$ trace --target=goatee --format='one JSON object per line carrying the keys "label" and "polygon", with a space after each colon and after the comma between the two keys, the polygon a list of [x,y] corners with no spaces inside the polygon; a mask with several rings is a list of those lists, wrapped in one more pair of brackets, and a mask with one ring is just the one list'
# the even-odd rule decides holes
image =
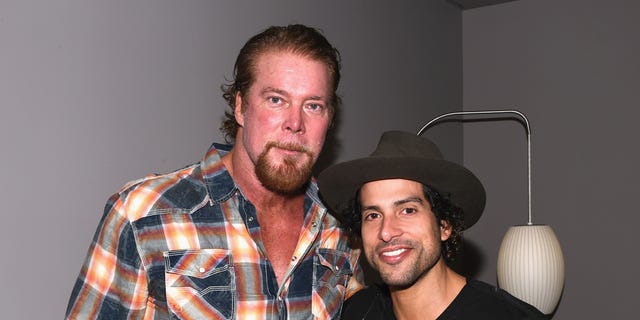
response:
{"label": "goatee", "polygon": [[[266,146],[264,150],[259,156],[255,168],[255,172],[258,178],[264,187],[270,191],[285,195],[294,195],[303,193],[312,174],[312,164],[313,154],[304,147],[299,145],[289,143],[287,144],[282,144],[274,142],[270,142]],[[297,160],[293,157],[285,157],[282,163],[278,164],[269,163],[268,154],[273,147],[293,151],[300,152],[305,155],[304,159]]]}

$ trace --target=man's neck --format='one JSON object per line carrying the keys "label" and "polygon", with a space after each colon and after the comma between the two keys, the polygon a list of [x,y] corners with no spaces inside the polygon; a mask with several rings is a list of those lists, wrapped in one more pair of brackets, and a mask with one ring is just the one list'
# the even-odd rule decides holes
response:
{"label": "man's neck", "polygon": [[304,193],[291,196],[279,194],[266,189],[260,182],[256,175],[251,161],[246,157],[242,158],[245,153],[237,152],[235,148],[221,159],[237,185],[241,188],[243,194],[253,205],[256,209],[256,213],[260,226],[261,239],[277,279],[278,284],[282,284],[293,254],[297,245],[304,218]]}
{"label": "man's neck", "polygon": [[397,319],[436,319],[449,305],[455,298],[462,289],[466,283],[466,279],[449,268],[441,258],[431,270],[410,287],[401,289],[397,288],[390,288],[394,311]]}

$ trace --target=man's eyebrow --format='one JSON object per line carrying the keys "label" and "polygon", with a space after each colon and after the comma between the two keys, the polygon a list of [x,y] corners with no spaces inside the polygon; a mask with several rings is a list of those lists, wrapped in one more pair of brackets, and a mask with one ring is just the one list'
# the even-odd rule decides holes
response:
{"label": "man's eyebrow", "polygon": [[306,100],[321,101],[325,101],[325,99],[321,96],[311,96],[306,99]]}
{"label": "man's eyebrow", "polygon": [[421,204],[423,203],[423,200],[419,197],[409,197],[409,198],[398,200],[394,202],[394,206],[400,206],[407,203],[414,202]]}
{"label": "man's eyebrow", "polygon": [[[423,203],[423,200],[419,197],[410,197],[403,199],[394,201],[393,204],[396,207],[400,206],[407,203],[414,202],[421,204]],[[379,206],[377,205],[371,205],[369,206],[363,206],[361,207],[361,211],[372,210],[379,211],[381,210]]]}
{"label": "man's eyebrow", "polygon": [[363,206],[361,209],[361,211],[365,211],[369,210],[380,211],[380,207],[376,205],[372,205],[370,206]]}
{"label": "man's eyebrow", "polygon": [[[261,96],[262,95],[269,93],[275,93],[280,95],[287,96],[288,95],[287,91],[273,87],[264,87],[260,92]],[[320,101],[325,101],[325,99],[323,96],[311,95],[313,96],[306,97],[305,100]]]}
{"label": "man's eyebrow", "polygon": [[282,95],[286,95],[286,91],[284,91],[284,90],[272,87],[265,87],[259,92],[262,94],[273,92]]}

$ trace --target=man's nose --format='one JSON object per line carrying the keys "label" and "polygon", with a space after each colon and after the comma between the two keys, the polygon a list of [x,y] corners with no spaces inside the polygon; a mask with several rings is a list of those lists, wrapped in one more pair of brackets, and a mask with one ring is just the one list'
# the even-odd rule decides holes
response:
{"label": "man's nose", "polygon": [[402,231],[397,222],[393,216],[385,216],[381,224],[379,237],[382,241],[387,242],[391,241],[402,234]]}
{"label": "man's nose", "polygon": [[304,117],[303,113],[302,106],[290,106],[286,111],[285,120],[283,123],[283,129],[290,132],[295,134],[304,133],[305,128],[304,125]]}

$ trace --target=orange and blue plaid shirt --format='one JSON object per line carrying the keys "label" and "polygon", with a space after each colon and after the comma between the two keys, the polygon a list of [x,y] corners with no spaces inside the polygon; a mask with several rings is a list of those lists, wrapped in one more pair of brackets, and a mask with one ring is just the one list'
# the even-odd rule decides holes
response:
{"label": "orange and blue plaid shirt", "polygon": [[66,314],[67,319],[328,319],[338,318],[344,300],[363,287],[363,274],[357,263],[360,251],[349,247],[345,232],[319,201],[315,182],[311,183],[306,192],[304,206],[304,227],[282,284],[278,285],[272,266],[266,257],[255,208],[243,195],[220,160],[221,156],[229,150],[230,146],[213,144],[201,162],[168,174],[151,176],[129,183],[109,199],[70,299]]}

